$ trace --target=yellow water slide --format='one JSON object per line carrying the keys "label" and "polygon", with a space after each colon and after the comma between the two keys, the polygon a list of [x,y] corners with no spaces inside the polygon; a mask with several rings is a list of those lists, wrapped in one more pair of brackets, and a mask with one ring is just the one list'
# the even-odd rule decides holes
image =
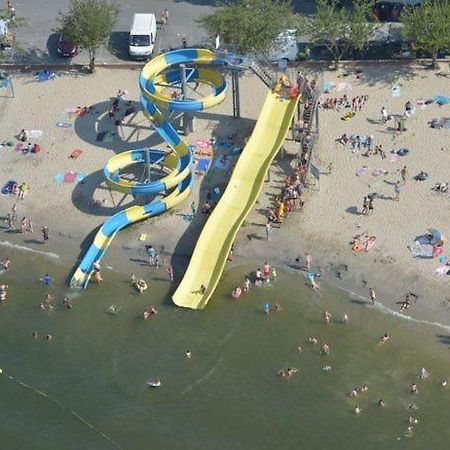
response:
{"label": "yellow water slide", "polygon": [[229,181],[226,189],[205,225],[196,245],[188,267],[180,284],[173,296],[174,303],[179,306],[195,309],[203,309],[215,290],[222,274],[230,249],[241,226],[257,199],[271,163],[281,147],[286,137],[296,110],[298,99],[283,100],[277,95],[269,91],[252,134],[240,157]]}

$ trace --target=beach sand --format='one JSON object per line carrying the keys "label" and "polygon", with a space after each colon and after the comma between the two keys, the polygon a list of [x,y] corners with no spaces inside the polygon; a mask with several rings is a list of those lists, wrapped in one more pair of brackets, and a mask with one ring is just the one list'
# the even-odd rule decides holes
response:
{"label": "beach sand", "polygon": [[[321,170],[333,163],[332,173],[321,177],[320,185],[307,191],[305,211],[293,213],[274,233],[271,243],[265,240],[265,211],[279,192],[285,177],[290,174],[298,143],[287,141],[285,147],[289,156],[279,156],[271,169],[272,181],[266,184],[258,202],[239,233],[236,243],[235,264],[259,260],[298,269],[306,251],[313,255],[313,266],[324,271],[326,282],[367,297],[371,285],[377,290],[378,299],[389,308],[396,309],[408,290],[420,296],[408,315],[435,322],[450,324],[449,276],[439,280],[433,273],[439,261],[413,259],[407,247],[430,227],[440,229],[445,236],[450,236],[449,199],[432,194],[430,189],[437,181],[448,181],[450,170],[450,129],[432,130],[427,123],[433,118],[450,117],[450,106],[429,105],[424,110],[416,106],[417,99],[448,94],[448,73],[437,73],[413,64],[363,66],[365,79],[361,81],[351,74],[343,80],[352,84],[352,91],[330,92],[333,97],[368,94],[369,98],[362,111],[349,121],[341,121],[337,111],[320,110],[320,138],[314,150],[313,161]],[[1,196],[1,216],[5,217],[14,203],[18,204],[19,221],[24,215],[34,222],[35,234],[3,233],[2,240],[60,254],[64,260],[73,264],[91,242],[92,232],[112,214],[129,205],[133,199],[109,191],[104,183],[102,167],[116,152],[144,147],[167,148],[140,112],[118,129],[107,116],[110,100],[119,89],[127,89],[129,99],[138,108],[138,71],[100,69],[92,76],[62,74],[53,81],[38,84],[31,76],[14,76],[15,99],[1,99],[0,122],[0,141],[17,141],[13,136],[23,128],[43,130],[43,136],[37,141],[44,150],[36,155],[23,155],[9,148],[0,149],[0,184],[12,179],[30,184],[31,191],[24,201]],[[162,253],[163,260],[174,265],[177,280],[185,267],[206,217],[199,213],[192,223],[183,220],[183,215],[190,214],[190,201],[202,202],[208,189],[218,186],[223,190],[229,172],[214,168],[214,162],[206,177],[197,176],[194,195],[176,210],[125,230],[117,236],[106,256],[107,265],[125,272],[143,273],[147,269],[136,264],[144,255],[144,243],[151,243]],[[209,138],[213,129],[220,139],[237,132],[235,142],[240,145],[251,132],[264,100],[266,88],[256,77],[244,76],[241,81],[241,120],[232,119],[231,95],[220,105],[196,116],[194,133],[186,139],[190,143]],[[402,164],[408,165],[409,177],[398,202],[387,199],[376,199],[373,216],[358,215],[374,169],[386,169],[389,175],[376,177],[381,182],[377,192],[391,198],[394,191],[390,182],[397,181]],[[382,143],[388,158],[382,161],[378,155],[366,158],[335,142],[342,133],[373,134],[376,143]],[[385,106],[390,114],[401,114],[407,99],[414,103],[417,112],[406,122],[407,130],[393,140],[393,132],[379,122],[381,106]],[[365,229],[377,237],[376,244],[370,252],[355,254],[349,244],[352,237]],[[53,175],[70,171],[87,173],[84,183],[56,185]],[[96,112],[74,120],[64,113],[68,108],[93,105]],[[409,154],[396,163],[390,163],[390,149],[409,148]],[[109,143],[96,141],[97,132],[109,131],[118,133]],[[44,246],[41,241],[40,229],[43,225],[50,227],[50,242]],[[411,177],[423,170],[429,173],[429,180],[414,182]],[[325,81],[338,81],[336,73],[325,71],[322,76]],[[401,98],[391,97],[393,84],[401,86]],[[366,175],[357,178],[355,171],[365,164],[369,169]],[[76,161],[68,157],[75,148],[84,151]],[[73,128],[64,129],[56,126],[58,122],[74,123]],[[137,240],[141,232],[149,235],[146,242]],[[1,256],[8,252],[1,248]]]}

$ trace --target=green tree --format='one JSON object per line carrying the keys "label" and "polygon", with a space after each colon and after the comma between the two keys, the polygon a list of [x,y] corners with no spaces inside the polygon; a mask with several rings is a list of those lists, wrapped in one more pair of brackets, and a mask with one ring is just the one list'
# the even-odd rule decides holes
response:
{"label": "green tree", "polygon": [[81,47],[88,50],[89,56],[89,66],[92,73],[95,69],[95,61],[97,50],[106,43],[117,22],[117,16],[119,12],[119,6],[109,3],[105,0],[70,0],[69,10],[66,14],[60,13],[58,19],[61,26],[61,30],[66,37]]}
{"label": "green tree", "polygon": [[232,45],[236,51],[244,54],[254,52],[267,54],[273,45],[274,41],[280,32],[288,29],[295,28],[296,20],[291,2],[287,0],[239,0],[235,2],[219,3],[213,13],[200,17],[199,22],[206,31],[211,39],[219,35],[222,43]]}
{"label": "green tree", "polygon": [[430,52],[432,56],[432,67],[436,67],[436,63],[439,49],[450,48],[450,2],[444,0],[431,2],[430,0],[425,0],[421,7],[407,8],[401,13],[401,20],[403,24],[403,35],[412,41],[414,49]]}
{"label": "green tree", "polygon": [[370,38],[375,24],[372,20],[373,15],[372,12],[373,1],[369,0],[354,0],[352,8],[344,8],[339,6],[340,0],[317,0],[317,12],[308,18],[304,18],[306,26],[306,31],[313,44],[325,45],[332,55],[336,69],[342,56],[351,47],[361,51]]}
{"label": "green tree", "polygon": [[25,25],[26,21],[23,17],[17,17],[14,10],[10,10],[6,8],[2,8],[4,9],[0,9],[0,19],[6,23],[8,30],[8,35],[4,36],[0,36],[0,63],[6,59],[6,55],[5,48],[12,48],[17,51],[21,50],[16,41],[15,36],[15,30],[21,26]]}

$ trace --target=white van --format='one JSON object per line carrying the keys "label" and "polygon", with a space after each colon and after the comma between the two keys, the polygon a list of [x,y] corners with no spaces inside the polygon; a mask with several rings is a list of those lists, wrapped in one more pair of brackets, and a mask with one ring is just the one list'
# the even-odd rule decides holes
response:
{"label": "white van", "polygon": [[131,58],[138,59],[148,59],[152,54],[154,47],[156,36],[157,25],[156,24],[156,18],[154,14],[134,14],[130,32],[129,45],[129,54]]}
{"label": "white van", "polygon": [[298,53],[298,48],[296,30],[285,30],[278,35],[270,52],[268,57],[269,61],[287,60],[288,62],[295,61],[297,57]]}

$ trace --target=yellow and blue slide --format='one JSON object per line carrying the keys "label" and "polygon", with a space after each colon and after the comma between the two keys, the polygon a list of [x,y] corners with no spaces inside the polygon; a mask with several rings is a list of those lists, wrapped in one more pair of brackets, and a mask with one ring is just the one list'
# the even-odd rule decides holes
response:
{"label": "yellow and blue slide", "polygon": [[[214,69],[214,65],[224,65],[223,61],[216,59],[214,53],[205,49],[182,49],[166,53],[156,57],[146,64],[141,72],[139,80],[141,92],[141,101],[144,113],[153,124],[154,128],[172,149],[171,153],[145,149],[126,151],[111,158],[103,169],[107,183],[111,188],[133,196],[164,193],[165,197],[141,206],[136,205],[117,213],[105,222],[98,231],[93,242],[76,269],[70,281],[70,286],[75,287],[86,288],[93,272],[93,264],[101,260],[117,232],[131,224],[138,222],[162,213],[176,206],[190,195],[192,180],[192,155],[188,145],[178,134],[166,118],[162,111],[199,111],[216,105],[224,100],[227,88],[225,80],[220,71]],[[181,73],[178,64],[192,64],[196,66],[189,74],[189,81],[209,84],[212,89],[212,94],[200,99],[186,99],[180,100],[172,99],[163,92],[165,88],[181,82]],[[161,161],[165,171],[169,172],[167,176],[155,182],[143,183],[128,180],[121,176],[121,172],[128,166],[148,161],[149,156],[151,162]]]}

